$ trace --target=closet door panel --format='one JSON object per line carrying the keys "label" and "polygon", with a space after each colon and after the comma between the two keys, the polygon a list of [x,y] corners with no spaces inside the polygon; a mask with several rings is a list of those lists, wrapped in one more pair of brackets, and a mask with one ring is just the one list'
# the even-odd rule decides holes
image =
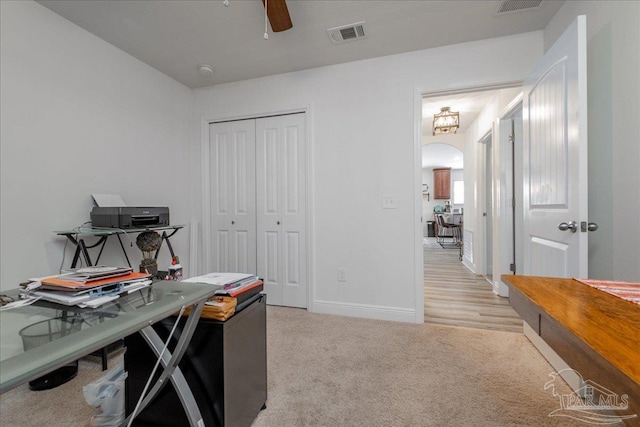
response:
{"label": "closet door panel", "polygon": [[235,240],[234,244],[235,250],[235,256],[233,257],[236,261],[233,271],[240,272],[245,272],[250,271],[250,265],[251,261],[249,255],[252,245],[249,239],[249,233],[246,231],[237,231],[235,234]]}
{"label": "closet door panel", "polygon": [[300,160],[299,155],[299,142],[298,127],[287,127],[285,131],[284,152],[284,189],[285,193],[284,202],[284,209],[287,214],[299,215],[300,207],[300,173],[299,164]]}
{"label": "closet door panel", "polygon": [[229,237],[230,232],[227,230],[217,230],[216,235],[217,236],[216,243],[216,254],[215,256],[217,268],[216,271],[230,271],[230,261],[229,256],[231,252]]}
{"label": "closet door panel", "polygon": [[257,195],[258,199],[258,206],[263,208],[260,213],[264,215],[276,217],[279,213],[278,186],[279,182],[278,175],[279,168],[277,140],[277,129],[272,128],[268,128],[261,131],[262,139],[259,143],[258,150],[258,157],[261,163],[258,176],[258,184],[261,188]]}
{"label": "closet door panel", "polygon": [[229,192],[230,190],[229,185],[228,158],[229,132],[225,129],[213,135],[212,147],[211,152],[212,158],[210,163],[215,166],[212,175],[214,179],[212,183],[212,187],[215,192],[215,200],[213,197],[212,211],[217,215],[225,215],[229,214]]}
{"label": "closet door panel", "polygon": [[250,121],[233,122],[233,155],[231,160],[233,197],[233,219],[232,224],[234,235],[233,249],[234,253],[229,271],[256,274],[257,270],[256,255],[256,213],[255,208],[256,204],[255,171],[255,124]]}
{"label": "closet door panel", "polygon": [[234,174],[235,186],[236,188],[234,201],[235,205],[235,211],[237,215],[251,215],[251,209],[254,205],[253,200],[255,196],[254,187],[254,183],[249,181],[254,174],[248,170],[252,167],[247,145],[250,143],[246,140],[248,136],[246,132],[241,132],[236,135],[235,156],[236,161]]}
{"label": "closet door panel", "polygon": [[265,232],[263,242],[258,244],[263,249],[261,256],[258,257],[259,276],[263,279],[264,286],[267,293],[267,298],[272,305],[283,305],[283,295],[279,268],[280,264],[279,259],[279,236],[277,231],[273,232]]}
{"label": "closet door panel", "polygon": [[300,233],[294,232],[288,232],[286,234],[284,255],[286,256],[285,261],[287,274],[286,283],[288,285],[300,286],[300,264],[298,258],[300,251],[299,242],[300,244]]}
{"label": "closet door panel", "polygon": [[210,222],[213,271],[223,272],[228,271],[251,273],[255,274],[257,270],[256,259],[255,162],[255,122],[252,120],[234,122],[210,124],[209,148],[211,217]]}
{"label": "closet door panel", "polygon": [[257,260],[259,275],[266,275],[273,271],[278,271],[277,284],[275,279],[265,281],[267,303],[298,307],[307,307],[306,260],[306,208],[306,169],[305,132],[304,128],[305,114],[295,114],[256,120],[257,152],[257,181],[264,189],[264,195],[259,190],[257,195],[258,213],[258,248],[263,247],[267,242],[261,236],[271,233],[277,237],[277,256]]}

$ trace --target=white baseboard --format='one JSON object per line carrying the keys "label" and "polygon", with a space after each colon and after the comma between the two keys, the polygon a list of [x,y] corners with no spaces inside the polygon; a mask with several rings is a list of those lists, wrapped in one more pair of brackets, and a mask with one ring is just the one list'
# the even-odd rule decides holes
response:
{"label": "white baseboard", "polygon": [[475,265],[471,262],[470,262],[468,258],[464,257],[463,258],[462,262],[472,273],[476,274],[476,272]]}
{"label": "white baseboard", "polygon": [[315,300],[309,311],[317,313],[339,315],[352,317],[396,321],[408,323],[416,323],[415,310],[395,307],[377,306],[369,305],[344,303]]}
{"label": "white baseboard", "polygon": [[501,279],[497,279],[499,280],[493,280],[492,282],[492,286],[493,292],[497,295],[501,297],[509,297],[509,291],[508,286],[501,281]]}
{"label": "white baseboard", "polygon": [[574,372],[570,367],[531,327],[525,322],[523,322],[523,330],[524,334],[545,358],[556,371],[560,373],[561,376],[565,381],[574,391],[579,392],[584,385],[582,382],[580,377],[574,374]]}

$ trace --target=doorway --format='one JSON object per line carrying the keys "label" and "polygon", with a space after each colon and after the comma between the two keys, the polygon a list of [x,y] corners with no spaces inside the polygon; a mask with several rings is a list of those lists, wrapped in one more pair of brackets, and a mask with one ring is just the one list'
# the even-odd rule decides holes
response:
{"label": "doorway", "polygon": [[[493,123],[497,116],[497,105],[505,99],[512,100],[521,90],[518,82],[492,88],[482,88],[462,90],[443,95],[433,96],[424,95],[422,99],[422,147],[435,143],[444,143],[460,148],[467,163],[463,171],[464,199],[461,210],[464,214],[462,236],[463,246],[462,263],[474,273],[482,275],[487,272],[487,265],[492,263],[492,258],[486,259],[487,248],[485,224],[487,220],[482,213],[492,213],[493,199],[489,197],[485,208],[485,193],[492,194],[487,189],[492,187],[491,168],[487,171],[489,177],[484,177],[485,159],[491,162],[491,154],[484,153],[485,145],[477,144],[493,132]],[[442,107],[449,107],[450,111],[459,113],[459,128],[453,133],[442,135],[433,135],[433,116],[441,111]],[[490,222],[489,236],[493,234],[492,226]],[[490,242],[490,252],[494,242]]]}
{"label": "doorway", "polygon": [[[463,258],[461,263],[457,258],[450,264],[439,258],[445,255],[441,252],[428,252],[436,249],[423,246],[424,322],[493,329],[514,330],[521,326],[521,320],[494,286],[495,265],[499,255],[494,256],[500,244],[498,240],[502,224],[496,224],[497,214],[496,205],[505,198],[497,197],[496,192],[502,195],[503,188],[494,187],[497,178],[502,172],[495,164],[499,144],[495,140],[494,123],[506,104],[517,96],[521,90],[518,84],[487,90],[470,90],[466,93],[423,98],[422,151],[431,144],[446,141],[454,142],[462,150],[465,163],[462,175],[464,184],[464,200],[461,210],[464,214],[463,225]],[[459,127],[454,135],[433,136],[432,117],[444,106],[450,106],[450,111],[459,112]],[[481,299],[475,304],[460,296],[475,294]],[[424,228],[428,228],[429,214],[423,209]],[[491,314],[500,313],[499,317]],[[441,268],[446,265],[445,271]]]}

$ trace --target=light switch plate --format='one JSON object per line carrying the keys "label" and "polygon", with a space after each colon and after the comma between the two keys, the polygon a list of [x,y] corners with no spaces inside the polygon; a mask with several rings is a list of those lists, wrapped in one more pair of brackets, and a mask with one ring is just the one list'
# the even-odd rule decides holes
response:
{"label": "light switch plate", "polygon": [[385,209],[397,209],[397,203],[395,195],[391,194],[383,194],[382,199],[382,208]]}

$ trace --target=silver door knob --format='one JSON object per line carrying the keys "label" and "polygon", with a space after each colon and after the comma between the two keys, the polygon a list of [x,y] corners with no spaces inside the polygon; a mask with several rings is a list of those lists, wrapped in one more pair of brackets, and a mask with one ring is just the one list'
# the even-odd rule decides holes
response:
{"label": "silver door knob", "polygon": [[578,228],[578,224],[574,221],[571,221],[568,223],[563,222],[558,225],[558,229],[562,231],[571,230],[572,234],[576,232]]}
{"label": "silver door knob", "polygon": [[590,231],[590,232],[595,231],[598,229],[598,225],[595,223],[587,223],[586,221],[582,221],[580,224],[580,230],[581,232],[585,232]]}

